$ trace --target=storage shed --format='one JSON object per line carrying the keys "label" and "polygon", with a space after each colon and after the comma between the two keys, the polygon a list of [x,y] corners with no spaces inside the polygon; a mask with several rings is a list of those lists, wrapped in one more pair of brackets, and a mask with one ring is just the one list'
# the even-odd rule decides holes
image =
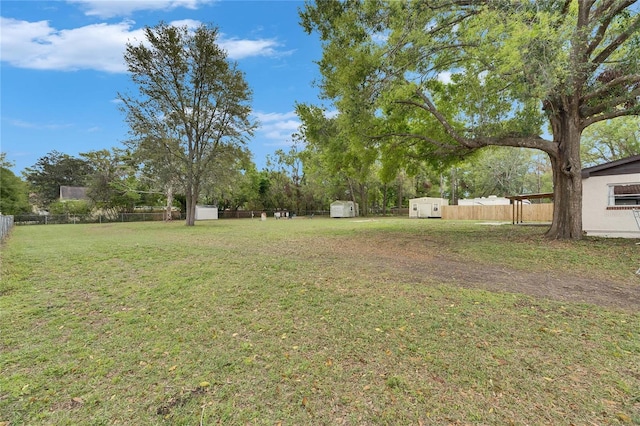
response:
{"label": "storage shed", "polygon": [[633,215],[633,210],[640,209],[640,154],[619,160],[583,169],[582,174],[582,184],[583,190],[582,207],[583,229],[588,235],[610,237],[640,238],[640,231]]}
{"label": "storage shed", "polygon": [[214,220],[218,219],[218,209],[216,206],[204,205],[196,205],[195,220]]}
{"label": "storage shed", "polygon": [[409,218],[442,218],[442,206],[448,205],[448,199],[443,198],[423,197],[409,200]]}
{"label": "storage shed", "polygon": [[356,217],[359,215],[358,208],[358,204],[351,201],[344,201],[338,200],[331,203],[330,208],[330,217],[333,218]]}

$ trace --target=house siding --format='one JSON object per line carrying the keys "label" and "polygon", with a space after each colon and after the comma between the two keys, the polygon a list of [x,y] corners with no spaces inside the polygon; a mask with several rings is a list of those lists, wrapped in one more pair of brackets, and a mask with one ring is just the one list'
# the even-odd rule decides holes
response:
{"label": "house siding", "polygon": [[[631,206],[608,206],[609,186],[616,184],[629,184],[640,183],[640,172],[636,173],[599,175],[591,174],[589,178],[583,180],[583,198],[582,202],[583,222],[583,229],[588,235],[610,237],[640,238],[640,232],[634,218]],[[638,164],[636,163],[636,172]]]}

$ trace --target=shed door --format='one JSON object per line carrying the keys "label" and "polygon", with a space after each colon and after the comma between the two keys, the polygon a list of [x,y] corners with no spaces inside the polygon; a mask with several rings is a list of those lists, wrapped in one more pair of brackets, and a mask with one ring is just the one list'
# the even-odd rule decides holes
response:
{"label": "shed door", "polygon": [[431,216],[432,205],[430,204],[419,204],[418,207],[418,217],[421,218],[427,218]]}

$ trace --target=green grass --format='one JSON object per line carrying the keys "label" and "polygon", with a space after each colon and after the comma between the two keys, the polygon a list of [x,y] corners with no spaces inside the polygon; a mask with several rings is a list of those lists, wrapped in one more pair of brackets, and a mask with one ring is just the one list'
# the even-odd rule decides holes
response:
{"label": "green grass", "polygon": [[621,285],[637,285],[637,247],[629,240],[588,239],[575,243],[544,240],[542,227],[491,227],[462,222],[391,219],[371,221],[302,219],[298,220],[222,220],[186,227],[181,223],[153,223],[16,227],[2,247],[0,295],[0,424],[136,424],[145,425],[284,424],[640,424],[640,314],[585,304],[562,303],[523,295],[460,288],[451,281],[426,275],[422,281],[398,268],[425,268],[438,257],[526,272],[553,273],[613,280]]}

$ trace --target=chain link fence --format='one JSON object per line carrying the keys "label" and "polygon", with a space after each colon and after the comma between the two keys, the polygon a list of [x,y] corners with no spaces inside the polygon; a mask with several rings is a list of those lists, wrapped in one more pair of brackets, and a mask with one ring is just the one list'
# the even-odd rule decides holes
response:
{"label": "chain link fence", "polygon": [[[72,214],[52,215],[25,215],[3,216],[12,218],[11,225],[33,225],[66,224],[100,223],[131,222],[164,221],[166,217],[166,212],[153,212],[135,213],[99,214],[77,215]],[[224,210],[219,212],[219,219],[225,219],[260,218],[263,211],[271,219],[277,214],[284,218],[284,211],[276,210],[256,210],[252,211],[248,210]],[[299,215],[292,214],[285,217],[329,217],[329,210],[317,210],[315,211],[301,211]],[[385,214],[393,216],[408,216],[408,209],[389,209]],[[172,216],[172,220],[184,220],[185,217],[182,213],[175,211]],[[371,215],[381,215],[381,212],[371,211]],[[3,233],[4,231],[4,221],[3,223]]]}
{"label": "chain link fence", "polygon": [[[145,213],[120,213],[108,215],[102,214],[78,215],[69,214],[57,215],[16,215],[13,222],[17,225],[37,225],[60,224],[102,223],[127,222],[163,221],[166,217],[166,212],[147,212]],[[179,211],[172,214],[172,220],[180,220],[183,218]]]}

